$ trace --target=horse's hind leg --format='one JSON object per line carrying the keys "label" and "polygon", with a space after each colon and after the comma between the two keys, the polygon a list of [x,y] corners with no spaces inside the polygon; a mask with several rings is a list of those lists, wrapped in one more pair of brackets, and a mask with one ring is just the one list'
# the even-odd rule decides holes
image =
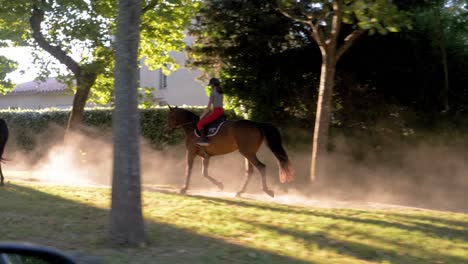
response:
{"label": "horse's hind leg", "polygon": [[245,159],[245,169],[246,167],[245,176],[245,180],[242,186],[241,190],[236,193],[236,197],[240,197],[242,193],[244,193],[249,182],[251,178],[253,171],[253,166],[246,157]]}
{"label": "horse's hind leg", "polygon": [[205,178],[206,178],[215,185],[221,190],[223,190],[224,187],[222,183],[211,177],[210,177],[208,173],[209,163],[210,158],[208,157],[202,158],[203,160],[202,173]]}
{"label": "horse's hind leg", "polygon": [[259,161],[255,154],[251,155],[244,155],[249,161],[250,163],[256,167],[259,171],[261,175],[262,183],[262,190],[269,195],[269,196],[274,197],[274,192],[268,188],[266,181],[266,167],[263,163]]}

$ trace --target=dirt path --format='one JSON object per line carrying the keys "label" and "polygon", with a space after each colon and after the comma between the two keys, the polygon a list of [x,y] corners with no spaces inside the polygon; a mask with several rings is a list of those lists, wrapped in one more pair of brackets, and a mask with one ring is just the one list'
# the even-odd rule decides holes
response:
{"label": "dirt path", "polygon": [[[288,205],[295,206],[301,206],[315,208],[327,208],[348,209],[371,210],[430,210],[428,209],[382,203],[359,201],[347,201],[339,200],[328,197],[308,197],[298,194],[278,194],[273,198],[263,193],[253,194],[255,193],[244,193],[240,199],[244,199]],[[188,191],[188,195],[202,196],[220,198],[235,198],[235,192],[218,191],[208,190],[199,190],[196,189]],[[177,189],[173,187],[169,187],[147,186],[145,190],[172,193],[178,193]]]}
{"label": "dirt path", "polygon": [[[280,204],[295,206],[302,206],[314,208],[332,208],[347,209],[370,210],[432,210],[430,209],[376,202],[349,200],[341,200],[336,198],[323,196],[309,197],[302,195],[298,192],[290,192],[287,194],[276,194],[274,199],[263,193],[244,193],[241,199],[246,199],[265,202],[270,202]],[[30,182],[39,182],[42,184],[48,184],[66,186],[80,186],[87,187],[110,188],[110,186],[102,184],[97,184],[90,181],[62,181],[55,179],[40,179],[33,177],[27,177],[16,175],[11,175],[7,180]],[[188,195],[204,196],[208,197],[225,198],[235,198],[235,192],[224,191],[204,190],[194,188],[188,191]],[[172,193],[178,193],[178,188],[173,186],[143,185],[143,190]]]}

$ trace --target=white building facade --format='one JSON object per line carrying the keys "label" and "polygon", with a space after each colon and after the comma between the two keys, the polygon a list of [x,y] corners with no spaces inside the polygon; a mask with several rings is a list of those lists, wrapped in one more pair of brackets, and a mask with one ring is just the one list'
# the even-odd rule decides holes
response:
{"label": "white building facade", "polygon": [[150,87],[154,89],[153,96],[155,103],[159,105],[163,105],[168,104],[178,106],[186,105],[193,106],[207,105],[208,98],[205,92],[205,84],[195,79],[201,74],[199,71],[192,71],[184,67],[184,65],[186,58],[185,54],[180,52],[174,52],[170,54],[180,66],[178,70],[172,73],[168,76],[165,76],[160,69],[155,71],[149,70],[142,59],[140,73],[140,87]]}
{"label": "white building facade", "polygon": [[[163,105],[168,104],[176,106],[180,106],[184,105],[195,106],[206,105],[208,101],[204,88],[206,85],[195,79],[201,74],[197,71],[191,71],[183,67],[186,58],[184,53],[178,52],[174,52],[172,55],[181,68],[167,76],[165,76],[160,69],[153,71],[149,70],[142,60],[140,72],[140,87],[151,87],[153,90],[153,103],[156,105]],[[19,84],[10,92],[5,95],[0,95],[0,109],[37,109],[52,108],[67,109],[71,108],[73,101],[73,92],[64,84],[51,77],[46,79],[44,82],[38,81],[33,81]]]}
{"label": "white building facade", "polygon": [[[140,73],[139,74],[140,82],[139,86],[143,88],[147,87],[153,89],[153,97],[151,100],[154,105],[163,105],[168,104],[176,106],[201,106],[207,104],[208,98],[205,92],[205,88],[206,84],[197,80],[197,77],[201,75],[201,71],[193,71],[184,67],[185,62],[187,57],[185,52],[170,52],[171,55],[180,67],[177,71],[171,73],[169,76],[165,76],[160,69],[152,71],[141,61]],[[38,109],[51,108],[68,109],[72,107],[73,99],[73,91],[64,84],[51,77],[52,78],[46,78],[44,82],[34,81],[19,84],[10,92],[5,95],[0,94],[0,109]],[[193,44],[193,38],[187,35],[183,41],[188,45]],[[87,105],[91,107],[92,103]]]}
{"label": "white building facade", "polygon": [[5,95],[0,95],[0,109],[38,109],[51,108],[68,109],[72,106],[73,98],[73,92],[64,84],[59,82],[54,78],[46,78],[45,82],[34,81],[18,84],[13,90]]}

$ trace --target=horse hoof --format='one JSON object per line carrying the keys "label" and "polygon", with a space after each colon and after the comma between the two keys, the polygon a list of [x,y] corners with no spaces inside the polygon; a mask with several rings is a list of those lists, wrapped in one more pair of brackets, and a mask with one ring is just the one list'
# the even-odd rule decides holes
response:
{"label": "horse hoof", "polygon": [[274,197],[274,192],[271,190],[264,190],[266,194],[267,193],[270,197]]}
{"label": "horse hoof", "polygon": [[216,184],[219,189],[222,190],[224,189],[224,185],[220,182]]}
{"label": "horse hoof", "polygon": [[179,192],[181,194],[186,194],[187,189],[186,188],[182,188]]}
{"label": "horse hoof", "polygon": [[242,193],[243,192],[237,192],[235,196],[236,198],[240,198]]}

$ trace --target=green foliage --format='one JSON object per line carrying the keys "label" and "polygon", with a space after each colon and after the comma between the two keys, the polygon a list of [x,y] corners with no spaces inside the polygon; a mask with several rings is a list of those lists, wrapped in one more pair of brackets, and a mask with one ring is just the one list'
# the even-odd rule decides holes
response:
{"label": "green foliage", "polygon": [[[468,10],[466,5],[449,5],[442,1],[438,4],[417,2],[424,5],[409,6],[409,1],[394,1],[400,8],[410,8],[406,10],[411,13],[413,30],[404,30],[396,34],[378,35],[371,38],[362,38],[357,45],[348,51],[340,62],[336,90],[346,103],[343,110],[339,115],[347,115],[346,121],[368,119],[366,115],[375,118],[386,118],[389,114],[379,110],[383,107],[392,108],[395,104],[409,111],[417,111],[419,115],[431,118],[442,110],[441,97],[443,86],[443,73],[440,50],[435,37],[434,9],[440,12],[443,29],[442,36],[446,44],[450,84],[449,101],[453,114],[465,115],[468,103],[466,97],[468,86],[468,42],[464,40],[468,34],[468,29],[465,23]],[[431,122],[427,122],[426,126],[431,126]]]}
{"label": "green foliage", "polygon": [[[113,38],[116,28],[117,2],[110,0],[91,1],[79,0],[28,1],[24,0],[14,1],[0,0],[0,43],[8,44],[12,46],[29,45],[38,48],[37,44],[32,37],[29,21],[34,7],[38,7],[45,12],[45,19],[42,26],[47,42],[75,59],[84,72],[96,73],[98,78],[91,91],[90,100],[98,104],[106,104],[112,100],[114,58]],[[184,40],[184,32],[198,8],[199,0],[183,0],[157,1],[145,0],[143,4],[143,13],[141,19],[141,30],[140,57],[146,59],[145,63],[152,69],[163,67],[166,74],[177,69],[178,65],[170,55],[170,51],[182,51],[185,47]],[[42,75],[46,77],[59,70],[59,62],[54,59],[47,59],[42,57],[36,51],[34,65],[39,68]],[[62,78],[72,78],[69,69]]]}
{"label": "green foliage", "polygon": [[[372,22],[373,27],[389,27],[394,22],[400,25],[398,33],[363,37],[343,56],[338,65],[334,99],[335,111],[333,118],[335,125],[358,128],[360,124],[371,128],[380,119],[388,118],[391,107],[399,107],[431,119],[433,112],[440,111],[440,99],[443,77],[438,50],[433,47],[434,40],[431,13],[434,8],[440,8],[448,54],[450,85],[450,104],[462,117],[467,108],[468,81],[467,26],[468,11],[466,1],[393,1],[394,5],[389,11],[381,10],[378,5],[372,10],[357,12],[362,20],[371,13],[383,15],[394,12],[397,7],[405,18],[401,23],[386,18]],[[190,51],[192,65],[200,67],[213,75],[221,77],[230,104],[239,113],[248,112],[251,118],[285,123],[289,120],[295,120],[294,126],[310,125],[314,112],[314,104],[321,63],[320,52],[302,24],[290,21],[280,14],[270,1],[205,1],[191,32],[196,35],[196,44]],[[360,21],[354,12],[346,15],[348,23]],[[356,26],[343,24],[343,34],[351,32]],[[431,122],[426,122],[425,126],[431,126]],[[359,1],[352,1],[356,6]]]}
{"label": "green foliage", "polygon": [[[326,35],[331,33],[332,1],[247,1],[204,1],[196,22],[191,31],[196,37],[196,45],[190,50],[191,64],[222,78],[230,106],[237,110],[247,112],[252,119],[274,122],[286,122],[292,120],[311,120],[315,109],[314,105],[318,84],[321,60],[320,54],[310,33],[310,27],[297,21],[315,20]],[[407,13],[399,11],[397,7],[383,0],[371,1],[342,1],[343,22],[350,23],[342,30],[347,34],[359,28],[383,34],[397,31],[410,25]],[[289,19],[280,12],[283,9],[292,12],[298,20]]]}
{"label": "green foliage", "polygon": [[148,67],[153,70],[161,67],[165,76],[178,69],[179,65],[175,62],[174,58],[170,56],[169,52],[174,51],[184,51],[186,44],[184,43],[185,31],[198,10],[201,1],[197,0],[173,0],[171,1],[158,1],[155,7],[147,12],[142,16],[141,29],[140,55],[146,59],[145,62]]}
{"label": "green foliage", "polygon": [[149,108],[153,107],[154,103],[153,93],[155,89],[154,87],[145,87],[143,88],[138,88],[138,92],[139,106],[141,108]]}
{"label": "green foliage", "polygon": [[3,56],[0,56],[0,93],[4,94],[9,91],[13,88],[13,84],[11,80],[7,79],[6,75],[12,72],[17,69],[18,64],[14,61],[10,60]]}
{"label": "green foliage", "polygon": [[205,86],[204,88],[205,94],[209,97],[211,93],[211,87],[209,86]]}
{"label": "green foliage", "polygon": [[315,58],[319,62],[320,58],[316,47],[306,45],[311,41],[304,34],[303,28],[292,22],[277,12],[271,1],[213,1],[203,1],[196,22],[191,29],[190,33],[196,37],[196,43],[190,50],[189,55],[191,59],[190,65],[200,68],[214,76],[220,77],[226,94],[228,105],[240,113],[249,113],[249,118],[274,122],[280,122],[295,117],[305,118],[310,112],[309,108],[312,104],[313,85],[317,82],[316,74],[320,63],[309,63]]}
{"label": "green foliage", "polygon": [[294,20],[304,23],[312,23],[318,25],[318,29],[323,32],[323,37],[328,38],[334,31],[332,20],[336,12],[340,12],[342,23],[352,25],[350,32],[359,29],[367,30],[371,35],[375,33],[386,34],[389,32],[397,32],[404,28],[411,28],[411,21],[407,12],[399,10],[397,6],[390,1],[386,0],[337,0],[329,1],[307,0],[278,0],[279,8],[290,15]]}
{"label": "green foliage", "polygon": [[347,0],[344,11],[343,22],[350,24],[357,24],[360,28],[369,30],[370,35],[376,32],[380,34],[385,34],[389,32],[398,32],[403,27],[411,28],[411,22],[407,12],[401,11],[390,1],[386,0],[357,0],[353,1]]}

